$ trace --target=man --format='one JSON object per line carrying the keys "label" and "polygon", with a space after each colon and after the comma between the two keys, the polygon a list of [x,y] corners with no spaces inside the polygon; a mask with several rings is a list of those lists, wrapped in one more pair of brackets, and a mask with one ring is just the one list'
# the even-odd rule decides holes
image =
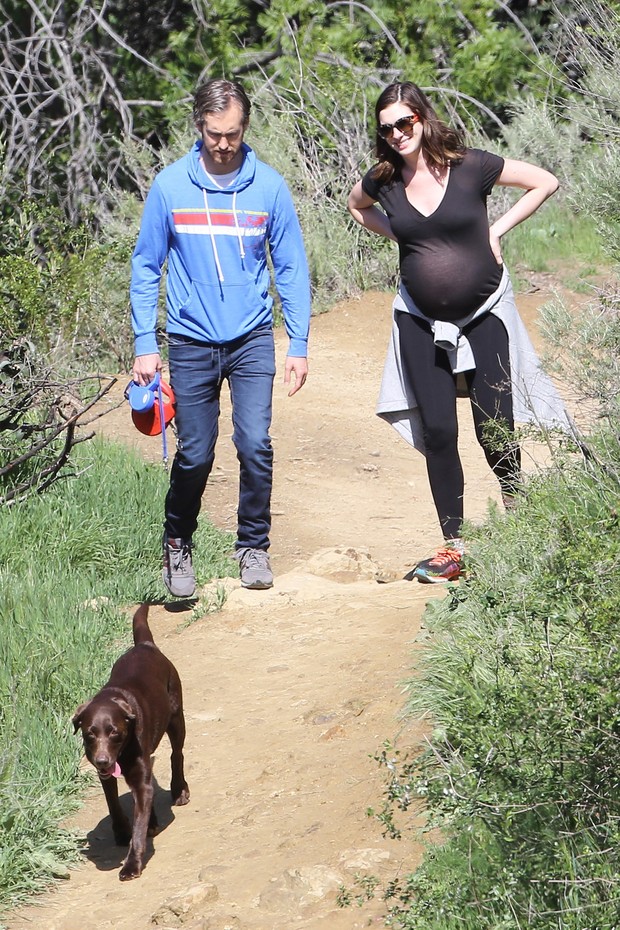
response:
{"label": "man", "polygon": [[213,464],[218,428],[220,391],[224,379],[228,380],[232,403],[233,438],[240,466],[238,526],[235,556],[239,561],[242,586],[265,589],[274,583],[268,555],[273,454],[269,432],[275,364],[270,278],[266,255],[269,251],[290,343],[283,376],[291,397],[304,385],[307,375],[307,346],[310,312],[309,276],[300,226],[289,191],[280,175],[259,159],[243,139],[249,123],[251,103],[240,84],[214,78],[199,87],[194,97],[193,118],[200,137],[188,154],[158,173],[146,201],[139,235],[132,260],[131,303],[135,342],[134,381],[148,384],[162,367],[155,334],[158,293],[163,264],[168,259],[166,289],[170,379],[176,400],[177,448],[166,498],[163,544],[163,581],[173,596],[190,597],[196,589],[191,546],[205,486]]}

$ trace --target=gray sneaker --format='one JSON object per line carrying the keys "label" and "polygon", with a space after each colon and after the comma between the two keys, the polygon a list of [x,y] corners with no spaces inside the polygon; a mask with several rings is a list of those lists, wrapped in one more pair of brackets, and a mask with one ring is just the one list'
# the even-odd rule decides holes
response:
{"label": "gray sneaker", "polygon": [[241,548],[233,555],[239,562],[241,583],[244,588],[263,589],[270,588],[273,584],[273,575],[270,564],[268,553],[264,550],[249,548]]}
{"label": "gray sneaker", "polygon": [[193,595],[196,587],[194,571],[192,564],[191,543],[179,538],[172,538],[164,534],[163,541],[163,570],[162,575],[164,584],[173,596],[188,598]]}

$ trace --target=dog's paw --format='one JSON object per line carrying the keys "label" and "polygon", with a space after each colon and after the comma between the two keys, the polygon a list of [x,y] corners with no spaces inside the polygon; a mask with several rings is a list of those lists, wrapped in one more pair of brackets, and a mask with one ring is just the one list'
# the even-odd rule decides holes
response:
{"label": "dog's paw", "polygon": [[172,806],[181,806],[185,805],[189,802],[190,798],[190,793],[189,788],[186,783],[179,792],[172,791]]}
{"label": "dog's paw", "polygon": [[134,860],[128,859],[120,870],[119,875],[120,881],[128,881],[136,879],[140,877],[142,870],[142,868],[140,864]]}

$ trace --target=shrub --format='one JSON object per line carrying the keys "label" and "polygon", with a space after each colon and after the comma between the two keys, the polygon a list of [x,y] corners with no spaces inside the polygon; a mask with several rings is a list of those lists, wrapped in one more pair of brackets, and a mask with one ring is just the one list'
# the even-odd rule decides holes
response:
{"label": "shrub", "polygon": [[56,371],[72,373],[112,368],[115,374],[119,369],[126,370],[131,361],[132,344],[128,300],[128,271],[134,235],[132,229],[121,229],[121,219],[96,236],[83,225],[75,227],[64,218],[58,209],[27,201],[4,218],[4,234],[0,257],[0,329],[3,335],[2,350],[18,341],[29,340],[45,353],[48,362]]}
{"label": "shrub", "polygon": [[[441,827],[443,840],[429,852],[420,871],[389,888],[394,926],[410,928],[561,928],[610,930],[616,925],[620,892],[620,764],[617,751],[620,722],[620,582],[615,568],[620,557],[620,443],[606,432],[590,440],[595,454],[587,463],[570,461],[529,483],[525,501],[512,516],[493,514],[485,527],[470,530],[468,580],[428,606],[424,622],[431,633],[409,687],[408,716],[428,715],[433,727],[425,752],[403,761],[394,757],[384,820],[399,809],[423,805],[430,827]],[[603,448],[607,468],[600,468]]]}

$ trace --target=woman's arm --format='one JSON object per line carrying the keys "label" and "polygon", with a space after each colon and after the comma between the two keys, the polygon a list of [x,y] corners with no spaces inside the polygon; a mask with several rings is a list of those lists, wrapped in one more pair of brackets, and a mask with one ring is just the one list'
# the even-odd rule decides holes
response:
{"label": "woman's arm", "polygon": [[522,188],[525,192],[522,197],[502,216],[490,227],[490,240],[491,248],[499,264],[502,262],[500,241],[504,234],[529,217],[540,207],[545,200],[557,191],[559,184],[558,179],[551,173],[544,169],[529,163],[510,159],[506,159],[502,170],[496,182],[498,185]]}
{"label": "woman's arm", "polygon": [[347,207],[353,218],[361,225],[368,230],[391,239],[397,241],[393,233],[387,216],[375,205],[375,201],[364,192],[360,181],[353,188],[348,198]]}

